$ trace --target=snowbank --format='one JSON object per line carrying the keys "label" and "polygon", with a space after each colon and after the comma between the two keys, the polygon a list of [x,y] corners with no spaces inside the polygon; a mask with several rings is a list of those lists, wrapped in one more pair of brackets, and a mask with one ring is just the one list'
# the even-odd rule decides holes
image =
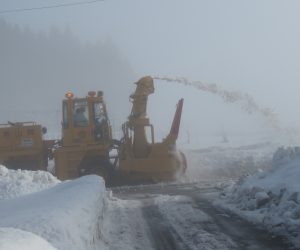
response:
{"label": "snowbank", "polygon": [[55,177],[50,173],[43,171],[39,171],[17,170],[12,170],[8,169],[4,166],[0,165],[0,200],[13,198],[32,193],[40,191],[54,186],[61,182]]}
{"label": "snowbank", "polygon": [[34,234],[17,229],[11,228],[0,228],[0,249],[7,250],[16,250],[20,249],[25,250],[57,250],[52,246],[48,243],[48,242]]}
{"label": "snowbank", "polygon": [[[0,227],[7,227],[19,229],[32,233],[44,239],[58,249],[88,250],[95,249],[95,246],[101,244],[101,230],[100,226],[103,216],[106,199],[106,192],[103,179],[97,176],[85,176],[73,181],[63,182],[49,189],[12,199],[0,200]],[[29,185],[28,176],[32,176],[32,181],[34,182],[36,175],[25,172],[25,177],[12,177],[12,179],[17,178],[20,182],[21,187],[23,183],[23,179],[26,179],[24,188]],[[2,166],[2,176],[6,176],[9,180],[10,171],[7,172]],[[9,185],[9,181],[5,182],[4,188]],[[22,191],[20,192],[12,192],[15,194],[26,193]],[[49,182],[57,182],[50,178]],[[8,231],[6,236],[10,237]],[[13,181],[10,183],[18,183]],[[36,185],[40,188],[42,186]]]}
{"label": "snowbank", "polygon": [[297,247],[300,247],[300,158],[300,150],[297,146],[296,148],[278,149],[273,158],[272,168],[264,172],[262,171],[240,181],[237,184],[230,187],[224,192],[221,200],[216,203],[237,213],[252,222],[262,225],[275,234],[287,236]]}

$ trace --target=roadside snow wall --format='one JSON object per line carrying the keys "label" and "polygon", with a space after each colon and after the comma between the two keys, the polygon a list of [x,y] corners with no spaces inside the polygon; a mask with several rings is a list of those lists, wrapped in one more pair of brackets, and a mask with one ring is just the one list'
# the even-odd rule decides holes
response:
{"label": "roadside snow wall", "polygon": [[18,249],[27,250],[57,250],[52,246],[48,243],[48,242],[34,234],[19,229],[9,228],[0,228],[0,249],[5,250],[20,250]]}
{"label": "roadside snow wall", "polygon": [[[63,250],[71,249],[76,250],[83,250],[96,249],[97,243],[101,244],[99,224],[103,216],[103,210],[106,200],[106,192],[103,179],[97,176],[87,176],[71,181],[67,181],[45,190],[38,192],[11,199],[0,200],[0,231],[7,227],[21,230],[32,233],[46,240],[55,248]],[[0,242],[5,241],[3,234],[0,237]]]}
{"label": "roadside snow wall", "polygon": [[61,182],[49,172],[41,171],[15,170],[8,169],[4,166],[0,165],[0,200],[9,199],[36,192],[52,187]]}
{"label": "roadside snow wall", "polygon": [[262,225],[270,231],[279,235],[287,236],[296,246],[300,248],[300,159],[300,147],[294,148],[279,148],[274,155],[271,169],[259,172],[240,181],[226,190],[221,197],[222,199],[216,202],[216,203],[236,213],[250,221]]}

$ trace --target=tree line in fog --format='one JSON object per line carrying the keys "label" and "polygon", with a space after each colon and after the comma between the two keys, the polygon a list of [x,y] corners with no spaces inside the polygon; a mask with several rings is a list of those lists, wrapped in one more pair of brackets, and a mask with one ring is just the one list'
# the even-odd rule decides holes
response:
{"label": "tree line in fog", "polygon": [[90,90],[103,90],[108,104],[108,109],[115,120],[119,120],[126,116],[129,112],[128,96],[133,89],[132,83],[135,79],[131,65],[113,42],[108,39],[93,43],[83,43],[67,28],[63,30],[53,27],[47,32],[34,32],[28,28],[25,28],[0,20],[0,75],[1,83],[0,100],[1,124],[7,120],[34,119],[47,123],[53,123],[53,120],[43,118],[43,112],[59,112],[60,104],[65,92],[69,90],[73,91],[76,96],[84,95]]}

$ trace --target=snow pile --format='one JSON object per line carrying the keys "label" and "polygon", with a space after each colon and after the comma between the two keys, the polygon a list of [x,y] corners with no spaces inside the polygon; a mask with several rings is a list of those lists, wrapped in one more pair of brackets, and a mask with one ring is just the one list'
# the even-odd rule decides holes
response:
{"label": "snow pile", "polygon": [[[0,200],[0,227],[7,227],[11,228],[20,229],[34,234],[42,238],[58,249],[63,249],[84,250],[95,249],[96,245],[100,246],[105,244],[101,238],[101,222],[104,216],[104,209],[107,198],[107,194],[103,179],[97,176],[85,176],[73,181],[63,182],[49,189],[12,199]],[[25,179],[29,178],[26,171]],[[7,237],[11,237],[8,230]],[[0,231],[7,231],[3,228]],[[3,172],[6,168],[1,168]],[[31,176],[35,176],[33,172]],[[36,178],[32,177],[32,180]],[[38,249],[44,249],[43,247]]]}
{"label": "snow pile", "polygon": [[0,228],[0,249],[7,250],[16,250],[20,249],[25,250],[55,250],[57,249],[52,246],[48,243],[48,242],[34,234],[17,229],[9,228]]}
{"label": "snow pile", "polygon": [[272,164],[272,168],[264,172],[260,171],[254,175],[240,181],[236,184],[226,189],[221,200],[216,203],[237,213],[250,221],[262,225],[275,234],[287,236],[297,247],[300,247],[300,158],[300,148],[279,148],[274,155]]}
{"label": "snow pile", "polygon": [[52,187],[61,182],[50,173],[43,171],[14,170],[7,169],[5,166],[0,165],[0,200],[13,198],[39,191]]}
{"label": "snow pile", "polygon": [[265,169],[270,168],[273,154],[276,149],[275,145],[268,143],[263,143],[259,144],[255,144],[247,146],[224,148],[226,147],[213,147],[195,150],[189,150],[185,152],[188,162],[188,166],[186,174],[188,182],[211,180],[238,179],[239,177],[255,173],[259,169]]}

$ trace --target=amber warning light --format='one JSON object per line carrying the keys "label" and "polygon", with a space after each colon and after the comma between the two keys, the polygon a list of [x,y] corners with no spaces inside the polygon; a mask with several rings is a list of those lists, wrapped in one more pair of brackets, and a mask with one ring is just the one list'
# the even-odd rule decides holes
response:
{"label": "amber warning light", "polygon": [[73,96],[74,96],[72,92],[67,92],[65,95],[65,97],[69,99],[73,98]]}

